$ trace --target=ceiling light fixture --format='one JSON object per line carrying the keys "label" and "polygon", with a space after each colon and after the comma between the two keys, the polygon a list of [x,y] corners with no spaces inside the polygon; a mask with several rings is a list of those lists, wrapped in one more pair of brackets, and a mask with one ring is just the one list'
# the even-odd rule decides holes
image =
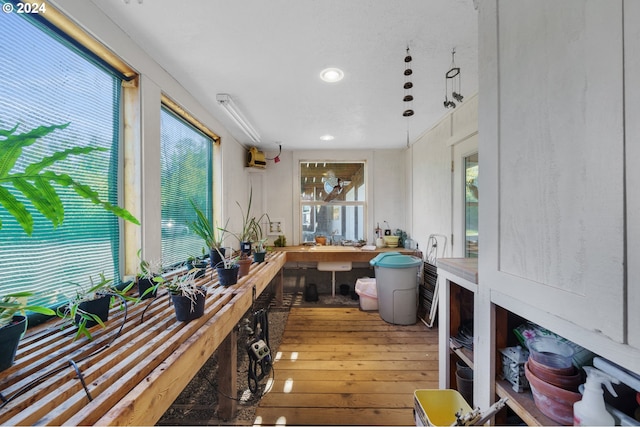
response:
{"label": "ceiling light fixture", "polygon": [[320,137],[320,140],[325,141],[329,141],[334,140],[334,136],[327,134]]}
{"label": "ceiling light fixture", "polygon": [[225,109],[228,114],[249,138],[254,143],[258,144],[261,140],[260,136],[253,126],[248,121],[241,112],[228,94],[217,94],[216,97],[217,102]]}
{"label": "ceiling light fixture", "polygon": [[343,79],[344,75],[343,71],[337,68],[328,68],[321,71],[320,76],[321,79],[326,82],[333,83],[337,82]]}

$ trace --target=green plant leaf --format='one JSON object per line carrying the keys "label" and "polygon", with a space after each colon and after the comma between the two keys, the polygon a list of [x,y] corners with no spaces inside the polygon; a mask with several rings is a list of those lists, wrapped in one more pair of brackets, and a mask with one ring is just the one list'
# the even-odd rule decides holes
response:
{"label": "green plant leaf", "polygon": [[[16,177],[13,181],[14,187],[22,193],[33,205],[37,210],[43,214],[46,218],[50,220],[54,227],[60,226],[64,218],[60,216],[60,212],[53,208],[53,205],[49,199],[52,195],[48,193],[44,193],[36,187],[21,177]],[[58,195],[54,193],[56,199]]]}
{"label": "green plant leaf", "polygon": [[63,151],[57,152],[50,156],[43,159],[39,162],[31,164],[25,170],[25,175],[36,175],[44,169],[60,161],[64,160],[71,155],[80,155],[89,154],[96,151],[109,151],[103,147],[73,147]]}
{"label": "green plant leaf", "polygon": [[24,309],[27,310],[38,313],[46,315],[54,315],[57,313],[51,309],[46,307],[38,306],[25,306]]}
{"label": "green plant leaf", "polygon": [[35,208],[56,227],[62,224],[64,217],[64,208],[60,197],[51,183],[57,184],[64,187],[72,187],[77,194],[119,217],[138,225],[139,221],[127,210],[100,199],[99,194],[90,187],[75,181],[71,176],[65,173],[56,173],[46,169],[71,156],[84,156],[97,151],[109,151],[101,147],[72,147],[58,152],[26,166],[24,173],[10,174],[22,154],[23,148],[33,144],[41,138],[58,129],[65,129],[70,123],[63,124],[37,127],[24,133],[15,133],[20,125],[8,130],[0,130],[0,203],[16,220],[27,234],[31,235],[33,231],[33,219],[26,206],[15,197],[8,189],[12,187],[21,192]]}
{"label": "green plant leaf", "polygon": [[35,185],[41,192],[49,203],[50,205],[50,209],[55,213],[56,217],[60,219],[60,224],[62,224],[64,217],[64,207],[60,198],[55,189],[46,179],[41,176],[35,177]]}
{"label": "green plant leaf", "polygon": [[0,136],[7,138],[0,142],[0,178],[7,176],[14,166],[17,160],[22,153],[22,148],[31,145],[41,138],[58,129],[65,129],[70,123],[48,126],[42,126],[32,129],[25,133],[15,134],[19,124],[7,131],[0,131]]}
{"label": "green plant leaf", "polygon": [[16,219],[19,224],[28,235],[31,235],[33,231],[33,218],[22,202],[21,202],[12,194],[8,190],[1,186],[0,187],[0,204]]}

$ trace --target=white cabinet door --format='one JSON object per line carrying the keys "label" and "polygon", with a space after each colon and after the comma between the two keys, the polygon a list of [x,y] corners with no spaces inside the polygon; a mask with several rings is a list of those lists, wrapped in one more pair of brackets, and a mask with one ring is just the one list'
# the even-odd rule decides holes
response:
{"label": "white cabinet door", "polygon": [[495,72],[494,76],[485,78],[485,91],[481,83],[480,101],[493,108],[494,113],[480,111],[480,155],[482,166],[480,216],[482,235],[480,250],[480,280],[494,291],[513,297],[546,313],[551,313],[621,343],[624,339],[624,178],[622,1],[572,1],[521,2],[499,1],[497,9],[498,26],[494,56],[486,60],[484,67]]}

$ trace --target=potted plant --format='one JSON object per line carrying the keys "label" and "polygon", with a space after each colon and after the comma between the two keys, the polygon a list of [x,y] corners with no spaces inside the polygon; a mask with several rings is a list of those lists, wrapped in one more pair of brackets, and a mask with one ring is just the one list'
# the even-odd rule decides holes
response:
{"label": "potted plant", "polygon": [[[204,258],[200,258],[196,256],[192,255],[188,257],[188,258],[185,264],[186,269],[190,272],[193,271],[195,275],[195,278],[199,278],[203,276],[206,272],[207,262]],[[203,256],[204,254],[204,247],[203,249]]]}
{"label": "potted plant", "polygon": [[266,244],[267,238],[261,238],[257,240],[254,251],[254,262],[255,262],[259,263],[264,262],[266,253]]}
{"label": "potted plant", "polygon": [[12,366],[14,361],[19,342],[27,328],[26,310],[42,314],[54,316],[55,312],[50,308],[34,305],[28,305],[27,299],[35,295],[33,292],[18,292],[5,295],[0,298],[0,372]]}
{"label": "potted plant", "polygon": [[136,281],[138,289],[139,298],[142,300],[150,298],[155,298],[157,289],[155,285],[162,272],[162,264],[160,260],[150,261],[143,260],[141,257],[141,248],[137,253],[138,257],[140,260],[139,267],[139,271],[136,277]]}
{"label": "potted plant", "polygon": [[177,321],[187,322],[201,317],[204,313],[206,293],[206,287],[197,285],[195,278],[195,274],[192,270],[184,274],[179,274],[174,276],[168,280],[164,279],[160,280],[159,285],[165,287],[169,294],[175,311]]}
{"label": "potted plant", "polygon": [[188,223],[189,228],[204,241],[206,245],[210,250],[210,263],[212,268],[216,268],[217,264],[221,262],[223,257],[220,250],[222,247],[225,237],[228,220],[224,228],[221,228],[213,226],[204,213],[195,203],[193,200],[189,200],[196,213],[196,220]]}
{"label": "potted plant", "polygon": [[269,220],[268,214],[264,213],[257,218],[255,216],[251,216],[252,194],[252,189],[251,187],[246,213],[242,208],[239,202],[235,202],[241,210],[242,224],[240,231],[236,233],[230,232],[236,237],[240,243],[240,251],[247,256],[251,254],[252,242],[256,237],[262,237],[262,229],[260,223],[265,217]]}
{"label": "potted plant", "polygon": [[240,266],[239,265],[239,257],[234,255],[231,249],[227,252],[231,255],[227,257],[220,252],[220,256],[222,257],[222,261],[218,264],[216,268],[218,276],[219,283],[223,286],[230,286],[236,284],[238,279]]}
{"label": "potted plant", "polygon": [[103,273],[100,273],[100,282],[94,283],[93,278],[90,277],[91,286],[86,289],[77,284],[78,288],[75,295],[68,302],[57,309],[56,314],[60,317],[67,320],[67,324],[61,325],[64,327],[68,324],[74,324],[78,327],[74,340],[81,335],[85,335],[89,340],[93,340],[89,328],[99,324],[102,328],[106,328],[104,322],[108,320],[109,311],[112,306],[120,305],[122,307],[128,301],[137,301],[140,299],[132,298],[126,294],[133,287],[134,282],[130,283],[123,288],[119,289],[112,285],[113,279],[107,279]]}

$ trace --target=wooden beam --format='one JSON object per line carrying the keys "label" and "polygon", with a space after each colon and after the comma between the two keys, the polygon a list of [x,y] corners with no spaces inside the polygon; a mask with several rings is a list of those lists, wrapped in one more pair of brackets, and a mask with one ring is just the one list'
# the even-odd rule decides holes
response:
{"label": "wooden beam", "polygon": [[218,350],[218,417],[226,421],[235,417],[237,410],[237,332],[235,327],[228,335]]}

